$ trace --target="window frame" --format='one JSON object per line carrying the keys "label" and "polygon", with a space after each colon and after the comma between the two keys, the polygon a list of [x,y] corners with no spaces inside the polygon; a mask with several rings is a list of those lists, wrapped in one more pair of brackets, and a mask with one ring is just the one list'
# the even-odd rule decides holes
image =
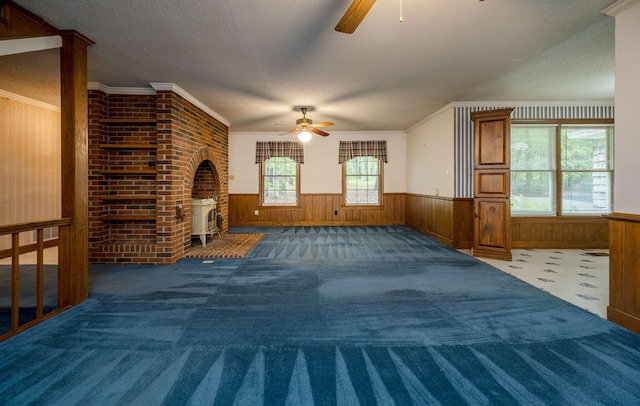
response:
{"label": "window frame", "polygon": [[[259,178],[259,206],[262,207],[275,208],[282,207],[291,208],[300,207],[300,172],[301,166],[300,162],[299,162],[287,157],[272,157],[265,160],[260,163]],[[264,188],[264,184],[266,173],[266,165],[269,160],[274,159],[283,159],[281,158],[289,159],[295,163],[296,167],[296,203],[275,203],[273,204],[264,202],[265,192]]]}
{"label": "window frame", "polygon": [[[540,120],[511,120],[511,126],[541,125],[555,126],[555,168],[551,171],[554,184],[554,200],[552,203],[555,207],[554,213],[515,213],[512,211],[511,216],[516,217],[567,217],[571,218],[582,217],[598,217],[611,213],[563,213],[563,175],[566,173],[587,172],[591,173],[600,172],[610,173],[609,204],[612,213],[614,205],[613,196],[614,182],[613,182],[615,170],[613,151],[615,143],[615,129],[612,128],[613,132],[610,140],[607,141],[607,148],[612,157],[608,170],[562,170],[562,158],[563,154],[562,145],[562,132],[563,128],[575,126],[591,126],[595,127],[602,126],[614,126],[614,119],[542,119]],[[542,172],[539,170],[535,170],[527,171],[510,169],[510,173],[517,172]],[[510,193],[510,199],[513,200],[513,195]],[[511,183],[511,174],[509,180]]]}
{"label": "window frame", "polygon": [[[383,196],[384,198],[384,161],[369,155],[364,157],[372,158],[378,162],[378,168],[377,172],[378,182],[378,187],[377,191],[378,195],[378,203],[364,204],[359,203],[357,204],[353,204],[347,203],[347,176],[356,176],[354,175],[347,175],[347,164],[354,159],[363,158],[363,156],[356,156],[342,163],[342,206],[352,208],[382,208],[384,205]],[[374,176],[373,174],[368,176]]]}

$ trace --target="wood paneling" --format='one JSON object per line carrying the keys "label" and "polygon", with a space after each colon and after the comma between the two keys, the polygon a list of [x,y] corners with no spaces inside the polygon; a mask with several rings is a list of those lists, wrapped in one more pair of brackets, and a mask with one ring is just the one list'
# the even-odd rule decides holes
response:
{"label": "wood paneling", "polygon": [[[6,98],[0,96],[0,191],[0,225],[57,218],[61,216],[60,202],[61,198],[61,156],[60,113]],[[0,250],[7,249],[11,246],[11,236],[1,236],[0,241]],[[31,233],[22,233],[19,240],[22,245],[35,242]]]}
{"label": "wood paneling", "polygon": [[[299,206],[260,206],[259,194],[237,194],[229,195],[229,226],[254,226],[258,225],[281,226],[304,225],[333,226],[346,225],[399,225],[405,223],[405,194],[384,194],[383,199],[383,205],[374,207],[358,206],[344,206],[341,202],[341,194],[301,194]],[[257,209],[258,215],[253,214]]]}
{"label": "wood paneling", "polygon": [[457,248],[470,248],[473,241],[473,223],[472,219],[473,207],[473,199],[457,199],[445,197],[426,195],[408,194],[406,198],[405,219],[405,224],[410,227],[430,236],[447,245]]}
{"label": "wood paneling", "polygon": [[11,39],[28,38],[53,35],[58,34],[58,30],[36,15],[14,3],[10,2],[0,1],[0,38],[3,40]]}
{"label": "wood paneling", "polygon": [[609,305],[607,309],[607,318],[612,321],[640,334],[640,257],[637,252],[640,245],[640,215],[636,215],[620,213],[614,213],[609,216],[610,235],[609,288],[610,292]]}
{"label": "wood paneling", "polygon": [[[6,38],[5,27],[13,27],[18,22],[14,20],[13,10],[18,11],[39,24],[23,24],[23,28],[14,32],[14,37],[29,37],[43,35],[43,30],[48,33],[50,29],[62,36],[62,48],[60,52],[61,112],[59,116],[60,143],[60,156],[64,158],[60,170],[60,200],[54,201],[48,199],[47,204],[58,206],[61,201],[61,214],[67,218],[69,223],[59,227],[58,268],[58,308],[61,310],[69,306],[78,304],[88,297],[87,227],[87,53],[87,46],[94,42],[74,31],[69,30],[60,32],[24,10],[18,10],[11,2],[9,10],[3,2],[1,35]],[[35,161],[31,159],[17,164],[14,168],[21,171],[27,171],[34,165]],[[19,243],[17,236],[12,241],[14,267],[18,261]],[[42,232],[38,230],[38,267],[41,266],[43,244],[42,239]],[[50,158],[44,161],[48,164],[61,162]],[[13,122],[13,116],[8,120]]]}
{"label": "wood paneling", "polygon": [[609,239],[608,222],[606,218],[598,216],[586,217],[575,217],[571,216],[557,217],[519,217],[511,217],[511,224],[512,248],[588,248],[595,249],[608,247]]}

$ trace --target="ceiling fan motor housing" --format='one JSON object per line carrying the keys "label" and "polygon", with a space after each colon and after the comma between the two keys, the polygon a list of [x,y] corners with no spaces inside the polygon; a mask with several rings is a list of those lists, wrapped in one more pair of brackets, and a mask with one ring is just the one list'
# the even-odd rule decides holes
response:
{"label": "ceiling fan motor housing", "polygon": [[301,118],[296,121],[296,124],[301,127],[307,127],[311,125],[313,121],[311,119]]}

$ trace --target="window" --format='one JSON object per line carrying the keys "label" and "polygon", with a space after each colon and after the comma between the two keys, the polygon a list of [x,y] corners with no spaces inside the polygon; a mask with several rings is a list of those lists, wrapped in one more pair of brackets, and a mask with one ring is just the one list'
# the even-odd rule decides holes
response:
{"label": "window", "polygon": [[590,126],[563,126],[561,132],[562,214],[607,214],[611,212],[612,203],[613,147],[612,149],[613,131],[613,126],[594,127]]}
{"label": "window", "polygon": [[285,141],[281,142],[272,141],[270,142],[256,142],[256,158],[255,163],[260,165],[260,200],[262,205],[267,205],[271,206],[282,205],[294,206],[298,205],[299,200],[300,170],[300,164],[304,164],[304,155],[303,144],[300,142]]}
{"label": "window", "polygon": [[511,188],[512,214],[556,215],[555,181],[556,171],[555,141],[556,137],[556,126],[513,126],[511,132]]}
{"label": "window", "polygon": [[382,200],[381,198],[382,184],[382,166],[381,161],[371,156],[357,156],[343,163],[343,193],[346,205],[380,205]]}
{"label": "window", "polygon": [[378,206],[382,205],[383,187],[383,163],[387,162],[387,149],[386,140],[366,140],[364,141],[340,141],[339,147],[338,162],[343,167],[343,196],[345,205],[365,205]]}
{"label": "window", "polygon": [[263,205],[297,205],[298,201],[299,181],[299,163],[290,158],[284,157],[273,157],[262,162],[261,169],[261,193]]}
{"label": "window", "polygon": [[536,125],[512,125],[511,136],[511,189],[512,215],[594,215],[609,214],[612,210],[613,146],[613,126],[608,124],[554,124]]}

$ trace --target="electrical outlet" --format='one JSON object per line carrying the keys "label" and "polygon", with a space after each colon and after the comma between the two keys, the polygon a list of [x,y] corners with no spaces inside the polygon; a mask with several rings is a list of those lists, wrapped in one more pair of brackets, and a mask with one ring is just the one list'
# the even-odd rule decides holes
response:
{"label": "electrical outlet", "polygon": [[255,216],[258,216],[259,215],[259,211],[257,210],[255,210],[254,213]]}
{"label": "electrical outlet", "polygon": [[338,215],[338,211],[336,209],[334,212],[334,215]]}

